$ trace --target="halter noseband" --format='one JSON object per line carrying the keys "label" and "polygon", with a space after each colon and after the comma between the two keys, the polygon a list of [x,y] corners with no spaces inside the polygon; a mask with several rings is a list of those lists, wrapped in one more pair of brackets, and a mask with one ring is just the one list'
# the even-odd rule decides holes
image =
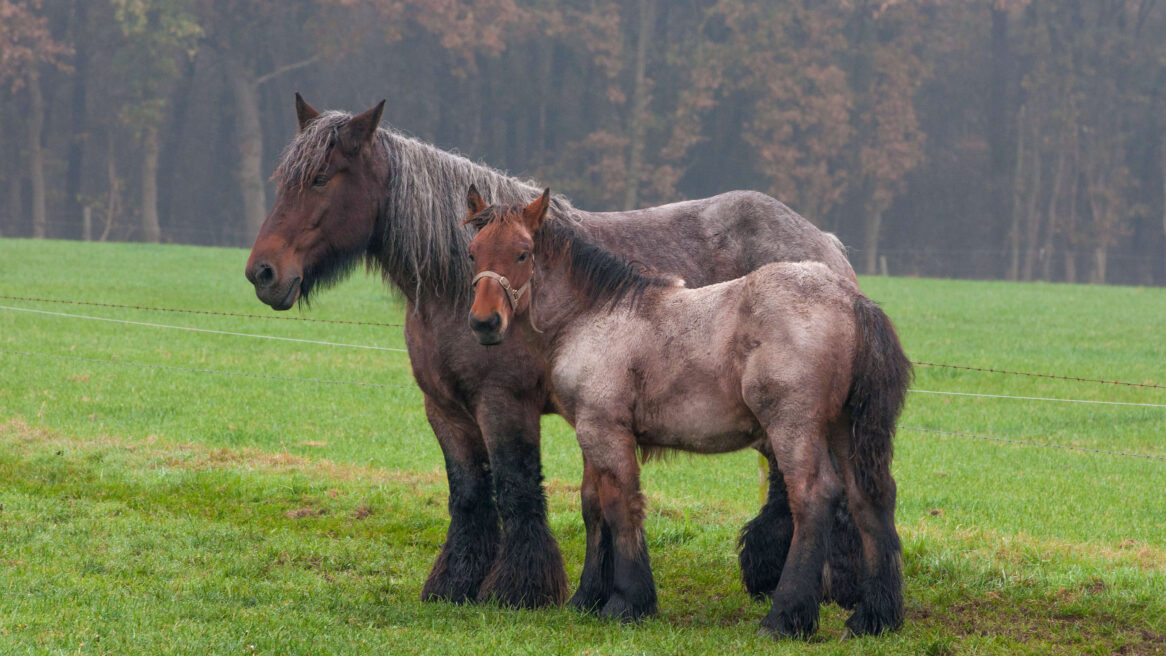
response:
{"label": "halter noseband", "polygon": [[477,282],[483,278],[490,278],[495,280],[502,286],[511,305],[512,312],[516,312],[518,303],[524,294],[529,290],[533,277],[518,289],[514,289],[506,277],[492,271],[486,270],[475,275],[472,281],[472,287],[476,287]]}

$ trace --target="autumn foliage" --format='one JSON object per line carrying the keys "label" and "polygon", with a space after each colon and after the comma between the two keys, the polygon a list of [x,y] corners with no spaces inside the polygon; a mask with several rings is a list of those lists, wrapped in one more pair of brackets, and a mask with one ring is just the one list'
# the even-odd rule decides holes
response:
{"label": "autumn foliage", "polygon": [[[901,274],[1166,284],[1166,39],[1166,5],[1150,0],[846,0],[842,2],[719,0],[124,0],[0,0],[0,116],[0,144],[15,154],[0,164],[0,232],[29,235],[40,195],[46,236],[82,237],[81,213],[87,207],[95,225],[88,237],[248,244],[271,196],[267,174],[293,128],[291,92],[300,90],[317,105],[356,110],[387,97],[386,118],[397,128],[563,190],[586,209],[624,209],[743,188],[763,189],[845,240],[857,270]],[[28,130],[44,125],[33,151]]]}

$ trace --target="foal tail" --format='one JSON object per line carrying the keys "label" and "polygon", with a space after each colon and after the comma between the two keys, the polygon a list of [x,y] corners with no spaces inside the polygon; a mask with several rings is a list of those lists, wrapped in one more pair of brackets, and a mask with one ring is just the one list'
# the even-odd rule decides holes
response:
{"label": "foal tail", "polygon": [[896,423],[903,406],[912,374],[911,365],[903,350],[889,318],[874,302],[861,295],[854,302],[858,346],[854,358],[851,387],[845,406],[851,418],[850,454],[858,483],[871,498],[885,498],[895,492],[889,469],[893,451],[892,442]]}

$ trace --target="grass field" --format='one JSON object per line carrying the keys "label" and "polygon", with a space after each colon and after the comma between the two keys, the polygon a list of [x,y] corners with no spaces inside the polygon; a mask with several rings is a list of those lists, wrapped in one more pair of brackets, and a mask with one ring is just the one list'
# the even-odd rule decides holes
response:
{"label": "grass field", "polygon": [[[485,605],[420,604],[419,590],[444,537],[446,493],[441,455],[426,423],[404,353],[64,317],[46,312],[396,349],[404,347],[400,328],[236,318],[0,299],[0,622],[0,654],[371,654],[922,654],[1166,654],[1166,461],[1024,445],[910,430],[920,428],[1166,457],[1166,408],[912,394],[900,424],[894,469],[899,486],[898,528],[903,539],[908,621],[895,635],[841,642],[845,612],[826,606],[818,635],[808,643],[773,641],[755,634],[767,606],[751,602],[741,588],[734,550],[737,531],[758,509],[758,468],[754,453],[672,458],[645,467],[649,542],[660,598],[660,616],[637,626],[618,626],[563,610],[517,611]],[[918,361],[1166,384],[1166,290],[869,277],[861,285],[894,319],[909,355]],[[242,274],[246,251],[190,247],[0,240],[0,295],[275,315],[257,300]],[[914,387],[920,389],[1166,405],[1166,390],[917,367]],[[572,433],[560,419],[544,419],[543,453],[551,520],[572,580],[577,581],[584,550],[577,489],[582,466]],[[375,279],[362,275],[320,296],[306,317],[400,323],[404,307]],[[247,372],[268,379],[206,372]],[[380,387],[301,380],[372,383]]]}

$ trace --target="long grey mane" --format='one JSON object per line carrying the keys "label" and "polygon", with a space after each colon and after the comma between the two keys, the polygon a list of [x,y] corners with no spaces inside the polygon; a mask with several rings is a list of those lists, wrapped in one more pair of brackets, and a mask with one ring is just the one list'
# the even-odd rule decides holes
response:
{"label": "long grey mane", "polygon": [[[437,299],[458,305],[470,301],[472,272],[466,252],[472,236],[470,229],[461,225],[466,217],[466,193],[471,182],[489,203],[528,203],[541,194],[544,189],[531,181],[524,181],[403,134],[381,128],[371,146],[375,157],[384,157],[388,164],[388,175],[380,202],[381,243],[370,245],[366,264],[377,268],[403,292],[417,300]],[[284,187],[306,186],[324,167],[339,128],[353,116],[347,112],[327,111],[308,124],[284,150],[274,176]],[[554,196],[550,212],[564,221],[575,222],[573,209],[566,197]]]}

